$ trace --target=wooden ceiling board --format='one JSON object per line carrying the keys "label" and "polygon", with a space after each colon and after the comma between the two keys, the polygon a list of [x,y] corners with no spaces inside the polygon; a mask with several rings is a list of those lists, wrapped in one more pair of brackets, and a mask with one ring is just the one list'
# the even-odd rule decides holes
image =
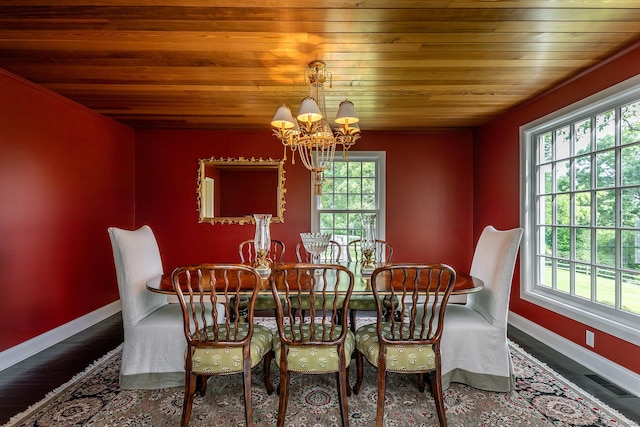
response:
{"label": "wooden ceiling board", "polygon": [[275,109],[284,102],[296,112],[301,99],[309,92],[304,82],[305,65],[318,59],[325,62],[333,80],[325,88],[328,115],[334,115],[339,102],[347,98],[354,101],[362,130],[429,130],[474,128],[635,44],[640,40],[640,6],[636,0],[516,0],[494,1],[472,0],[329,0],[313,4],[290,0],[3,0],[0,4],[0,67],[135,128],[202,129],[246,129],[267,130]]}

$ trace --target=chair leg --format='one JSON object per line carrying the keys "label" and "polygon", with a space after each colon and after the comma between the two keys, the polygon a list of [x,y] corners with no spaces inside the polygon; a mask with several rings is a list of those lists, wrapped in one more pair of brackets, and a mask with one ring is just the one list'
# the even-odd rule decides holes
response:
{"label": "chair leg", "polygon": [[446,411],[445,409],[440,371],[431,372],[430,376],[431,378],[431,389],[435,402],[436,409],[439,421],[440,427],[447,427]]}
{"label": "chair leg", "polygon": [[351,331],[355,333],[356,329],[356,318],[357,310],[351,309],[349,309],[349,317],[350,327]]}
{"label": "chair leg", "polygon": [[204,397],[206,395],[207,385],[209,377],[202,375],[198,375],[196,381],[196,390],[197,388],[199,394]]}
{"label": "chair leg", "polygon": [[397,297],[393,295],[393,301],[390,296],[385,296],[383,302],[383,318],[385,322],[390,322],[392,314],[395,321],[400,321],[400,317],[401,313],[399,309],[398,310],[399,304]]}
{"label": "chair leg", "polygon": [[347,396],[349,395],[348,390],[348,376],[346,370],[341,370],[337,373],[338,387],[338,394],[340,409],[341,416],[343,427],[349,427],[349,420],[348,407]]}
{"label": "chair leg", "polygon": [[378,389],[377,404],[376,423],[376,427],[383,427],[384,409],[386,387],[386,370],[383,364],[379,364],[383,366],[378,366]]}
{"label": "chair leg", "polygon": [[188,372],[186,375],[185,388],[183,406],[181,421],[181,427],[188,427],[189,422],[192,409],[193,402],[196,389],[197,379],[197,375]]}
{"label": "chair leg", "polygon": [[270,373],[271,362],[274,355],[273,349],[264,356],[264,365],[263,369],[264,373],[264,378],[265,386],[267,390],[267,394],[270,395],[274,392],[274,388],[271,380]]}
{"label": "chair leg", "polygon": [[243,386],[244,390],[245,410],[245,419],[247,427],[253,427],[252,416],[252,406],[251,383],[251,363],[250,359],[245,358],[244,365]]}
{"label": "chair leg", "polygon": [[363,378],[363,356],[361,352],[356,349],[354,353],[356,357],[356,365],[357,375],[356,382],[353,388],[353,394],[356,395],[359,393]]}
{"label": "chair leg", "polygon": [[288,371],[281,369],[280,375],[279,394],[279,403],[278,414],[277,427],[283,427],[285,422],[285,418],[287,407],[289,392],[289,379],[290,375]]}
{"label": "chair leg", "polygon": [[423,393],[425,389],[424,373],[419,373],[417,374],[418,380],[418,389],[420,393]]}
{"label": "chair leg", "polygon": [[242,297],[237,301],[235,297],[230,301],[229,310],[229,320],[234,322],[237,315],[241,322],[246,322],[248,317],[249,297]]}

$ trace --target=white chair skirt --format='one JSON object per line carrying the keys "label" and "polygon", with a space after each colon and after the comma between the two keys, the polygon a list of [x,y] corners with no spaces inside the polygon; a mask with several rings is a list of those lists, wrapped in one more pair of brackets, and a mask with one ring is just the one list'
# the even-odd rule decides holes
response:
{"label": "white chair skirt", "polygon": [[183,386],[185,381],[185,358],[186,340],[184,335],[181,309],[179,304],[166,304],[138,322],[134,327],[125,327],[124,334],[124,344],[120,377],[120,386],[124,389],[154,389]]}
{"label": "white chair skirt", "polygon": [[443,389],[447,389],[451,382],[463,383],[479,389],[500,392],[511,391],[515,385],[515,379],[506,336],[506,329],[492,325],[476,311],[464,305],[448,304],[445,314],[443,337],[441,342],[442,376]]}

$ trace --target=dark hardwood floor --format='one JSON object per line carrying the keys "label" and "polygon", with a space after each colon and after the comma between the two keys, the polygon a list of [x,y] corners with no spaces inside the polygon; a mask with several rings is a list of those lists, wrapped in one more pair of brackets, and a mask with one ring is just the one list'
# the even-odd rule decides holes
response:
{"label": "dark hardwood floor", "polygon": [[[90,328],[28,359],[0,372],[0,423],[6,423],[14,415],[23,411],[40,400],[50,391],[63,384],[96,360],[119,345],[123,339],[121,314],[117,314]],[[640,423],[640,398],[630,394],[599,377],[589,370],[532,338],[515,328],[509,327],[510,339],[563,376],[573,382],[586,391],[634,421]]]}
{"label": "dark hardwood floor", "polygon": [[0,424],[7,423],[12,416],[25,410],[31,405],[41,400],[47,393],[70,380],[74,376],[103,355],[117,347],[123,340],[122,317],[119,313],[45,350],[0,372]]}

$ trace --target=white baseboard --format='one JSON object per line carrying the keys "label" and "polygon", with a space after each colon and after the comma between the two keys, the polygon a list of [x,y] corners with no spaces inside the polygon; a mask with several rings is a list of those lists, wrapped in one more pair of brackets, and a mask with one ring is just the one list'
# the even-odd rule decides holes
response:
{"label": "white baseboard", "polygon": [[568,357],[574,360],[597,374],[636,396],[640,396],[640,376],[624,367],[617,364],[559,335],[552,332],[529,320],[513,312],[509,312],[509,324],[519,329],[539,341]]}
{"label": "white baseboard", "polygon": [[0,371],[5,369],[42,351],[74,335],[121,311],[121,302],[118,300],[114,302],[65,324],[4,351],[0,352]]}

